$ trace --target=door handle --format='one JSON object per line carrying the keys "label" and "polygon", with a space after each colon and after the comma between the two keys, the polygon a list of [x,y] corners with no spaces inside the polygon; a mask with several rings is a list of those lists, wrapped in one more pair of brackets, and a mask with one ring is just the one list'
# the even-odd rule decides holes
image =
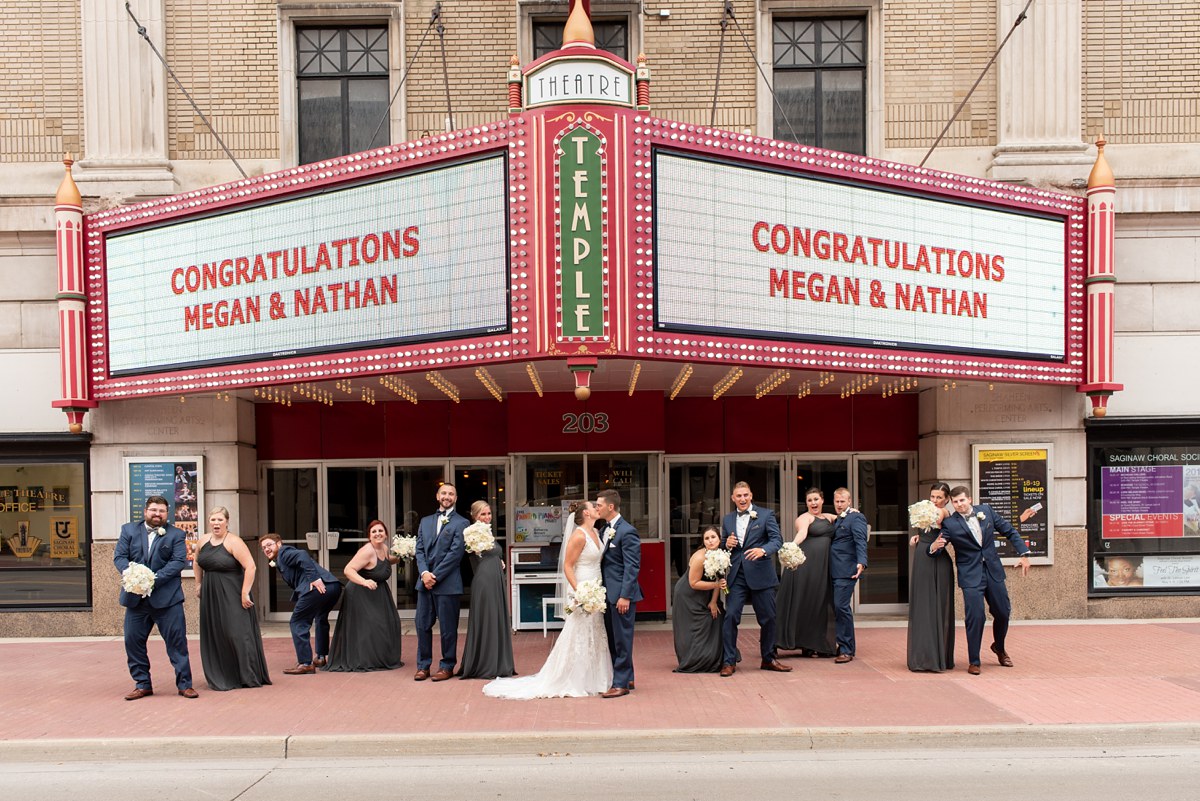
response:
{"label": "door handle", "polygon": [[340,539],[340,532],[331,531],[327,533],[325,538],[326,542],[326,548],[329,550],[334,550],[338,547]]}
{"label": "door handle", "polygon": [[316,551],[320,548],[321,538],[321,532],[313,531],[311,532],[306,532],[305,537],[306,545],[308,550]]}

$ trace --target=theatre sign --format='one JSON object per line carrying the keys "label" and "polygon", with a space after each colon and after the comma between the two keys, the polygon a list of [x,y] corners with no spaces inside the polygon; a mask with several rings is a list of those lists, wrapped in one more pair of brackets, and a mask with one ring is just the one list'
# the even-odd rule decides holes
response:
{"label": "theatre sign", "polygon": [[582,387],[600,359],[625,358],[919,377],[1044,382],[1110,390],[1086,365],[1088,203],[1086,199],[652,117],[649,69],[587,46],[568,46],[509,74],[509,117],[484,125],[88,216],[85,226],[88,379],[96,400],[537,361],[572,369]]}

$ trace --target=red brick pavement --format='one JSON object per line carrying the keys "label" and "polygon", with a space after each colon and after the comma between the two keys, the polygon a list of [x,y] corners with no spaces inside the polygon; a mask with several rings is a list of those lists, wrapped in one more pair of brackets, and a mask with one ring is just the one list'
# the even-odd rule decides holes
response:
{"label": "red brick pavement", "polygon": [[[549,699],[523,703],[484,698],[481,681],[413,682],[414,637],[404,637],[405,667],[397,671],[367,674],[320,673],[314,676],[284,676],[281,670],[295,662],[289,638],[274,636],[265,639],[273,686],[222,693],[206,691],[196,640],[189,641],[199,700],[178,698],[161,639],[150,642],[157,695],[133,703],[121,699],[131,686],[120,639],[0,640],[0,741],[149,737],[206,737],[438,733],[660,731],[737,728],[758,729],[981,726],[1075,724],[1159,724],[1200,722],[1200,623],[1194,622],[1025,623],[1012,628],[1008,649],[1017,666],[1007,670],[986,657],[981,677],[967,675],[962,628],[958,633],[958,669],[944,674],[915,674],[906,670],[904,626],[860,627],[857,660],[837,666],[832,660],[791,658],[792,674],[769,673],[751,665],[731,677],[675,674],[671,632],[658,627],[639,629],[634,643],[638,689],[624,699]],[[537,632],[514,635],[517,668],[525,673],[538,669],[553,642]],[[746,655],[757,653],[757,630],[743,630],[739,644]]]}

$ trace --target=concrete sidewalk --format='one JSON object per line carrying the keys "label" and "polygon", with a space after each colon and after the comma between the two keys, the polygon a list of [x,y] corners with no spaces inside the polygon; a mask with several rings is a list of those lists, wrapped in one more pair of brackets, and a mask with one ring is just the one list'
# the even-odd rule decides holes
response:
{"label": "concrete sidewalk", "polygon": [[[671,631],[661,626],[639,627],[635,642],[637,690],[622,699],[550,699],[518,703],[483,697],[481,681],[413,682],[415,637],[404,636],[405,667],[393,672],[286,676],[281,671],[295,662],[290,640],[273,629],[264,640],[273,686],[221,693],[206,690],[196,640],[189,643],[199,700],[179,698],[161,639],[150,641],[156,696],[131,703],[122,699],[131,687],[120,638],[0,640],[0,760],[79,760],[127,754],[131,739],[138,754],[195,752],[207,756],[310,756],[472,752],[523,753],[716,748],[736,730],[757,748],[914,747],[923,743],[992,746],[1019,739],[1022,744],[1097,745],[1149,741],[1200,745],[1200,620],[1178,621],[1025,622],[1013,624],[1007,648],[1017,666],[1003,669],[987,653],[981,677],[967,675],[963,631],[958,632],[957,670],[942,674],[910,673],[906,667],[906,627],[892,623],[862,623],[858,630],[858,659],[844,666],[827,659],[786,659],[796,669],[788,675],[761,671],[754,664],[729,677],[676,674]],[[538,670],[555,639],[535,632],[514,634],[516,665],[523,674]],[[757,630],[744,628],[739,644],[745,654],[757,653]]]}

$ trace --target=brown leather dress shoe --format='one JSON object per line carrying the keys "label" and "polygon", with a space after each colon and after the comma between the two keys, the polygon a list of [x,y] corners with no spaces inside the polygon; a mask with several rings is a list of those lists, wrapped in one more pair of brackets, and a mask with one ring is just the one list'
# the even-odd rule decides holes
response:
{"label": "brown leather dress shoe", "polygon": [[790,666],[785,665],[776,659],[772,659],[770,660],[766,660],[761,663],[761,669],[764,670],[779,672],[790,672],[794,669]]}
{"label": "brown leather dress shoe", "polygon": [[991,650],[995,653],[1001,666],[1008,667],[1012,667],[1013,663],[1011,659],[1003,649],[999,649],[994,642],[991,646]]}
{"label": "brown leather dress shoe", "polygon": [[317,656],[312,663],[313,666],[319,668],[323,668],[327,666],[328,660],[326,656]]}
{"label": "brown leather dress shoe", "polygon": [[633,691],[635,688],[635,682],[631,681],[628,686],[628,690]]}
{"label": "brown leather dress shoe", "polygon": [[282,672],[287,675],[303,675],[314,674],[318,671],[315,666],[311,664],[298,664],[291,668],[284,669]]}
{"label": "brown leather dress shoe", "polygon": [[736,671],[735,665],[731,664],[725,664],[721,666],[719,673],[720,677],[731,677]]}
{"label": "brown leather dress shoe", "polygon": [[600,697],[605,699],[621,697],[629,694],[629,690],[625,688],[618,688],[614,687],[601,694]]}
{"label": "brown leather dress shoe", "polygon": [[433,682],[440,682],[452,678],[452,671],[444,669],[440,669],[430,677]]}
{"label": "brown leather dress shoe", "polygon": [[414,675],[414,681],[423,681],[429,678],[430,674],[429,670],[425,669],[418,669]]}
{"label": "brown leather dress shoe", "polygon": [[177,693],[181,696],[188,699],[194,699],[198,698],[198,693],[194,688],[188,687],[189,688],[180,689]]}
{"label": "brown leather dress shoe", "polygon": [[853,655],[845,653],[841,653],[836,656],[834,660],[835,664],[845,664],[853,661],[854,657]]}
{"label": "brown leather dress shoe", "polygon": [[973,675],[981,675],[981,669],[980,665],[974,664],[969,665],[967,670],[968,674]]}
{"label": "brown leather dress shoe", "polygon": [[129,701],[138,700],[153,695],[153,690],[148,688],[135,688],[130,693],[124,696],[124,700]]}

